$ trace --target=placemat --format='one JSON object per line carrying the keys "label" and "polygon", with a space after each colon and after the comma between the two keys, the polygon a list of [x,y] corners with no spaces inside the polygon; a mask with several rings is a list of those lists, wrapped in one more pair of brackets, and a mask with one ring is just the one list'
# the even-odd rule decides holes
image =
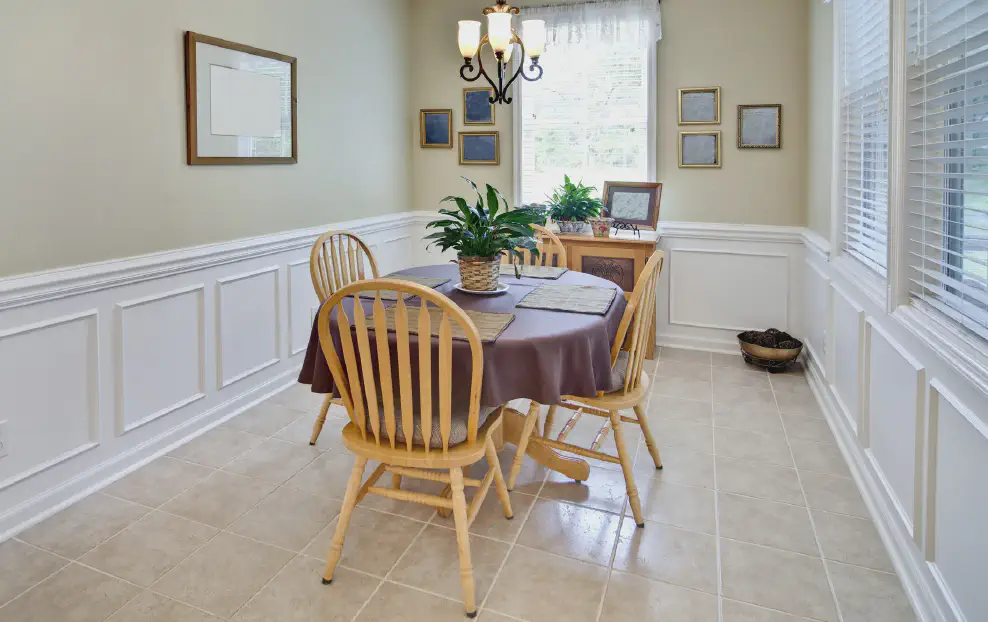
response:
{"label": "placemat", "polygon": [[[478,328],[482,342],[494,342],[512,322],[516,316],[512,313],[499,313],[464,310]],[[420,311],[420,306],[406,306],[410,334],[418,334],[418,326]],[[438,338],[442,314],[442,310],[430,306],[431,335]],[[396,332],[395,306],[385,308],[387,325],[389,332]],[[452,338],[466,342],[466,336],[461,326],[451,319],[450,323]]]}
{"label": "placemat", "polygon": [[[452,280],[448,278],[425,277],[410,275],[390,275],[383,278],[407,281],[417,283],[433,289],[442,285]],[[397,301],[397,292],[393,290],[380,290],[381,300],[386,300]],[[376,291],[366,291],[360,293],[360,297],[371,299],[375,298]],[[403,293],[403,299],[408,299],[414,295],[407,293]]]}
{"label": "placemat", "polygon": [[570,285],[545,285],[532,290],[517,303],[516,307],[601,315],[605,315],[612,303],[616,294],[616,289],[592,286]]}
{"label": "placemat", "polygon": [[[569,269],[564,267],[522,265],[521,272],[522,277],[554,280],[559,278]],[[510,264],[500,264],[500,273],[502,276],[515,277],[514,267]]]}

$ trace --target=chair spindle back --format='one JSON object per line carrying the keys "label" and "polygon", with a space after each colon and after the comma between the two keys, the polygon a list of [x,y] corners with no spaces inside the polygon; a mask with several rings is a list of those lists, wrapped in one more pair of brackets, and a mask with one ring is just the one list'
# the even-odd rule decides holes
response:
{"label": "chair spindle back", "polygon": [[[544,226],[532,225],[538,244],[539,256],[535,257],[533,253],[526,249],[519,249],[522,255],[521,264],[526,265],[567,267],[567,257],[565,247],[554,233]],[[511,258],[506,255],[502,257],[502,263],[511,263]]]}
{"label": "chair spindle back", "polygon": [[[331,231],[320,236],[313,245],[310,256],[310,270],[313,286],[321,302],[325,301],[339,289],[353,282],[369,278],[379,278],[378,268],[369,247],[356,235],[341,231]],[[369,277],[365,274],[365,259],[372,272]]]}
{"label": "chair spindle back", "polygon": [[625,393],[632,391],[639,385],[641,372],[648,350],[648,342],[655,319],[656,293],[657,284],[664,262],[664,251],[657,251],[652,254],[638,278],[635,288],[623,315],[611,352],[612,364],[616,361],[625,343],[628,342],[629,361],[624,388]]}

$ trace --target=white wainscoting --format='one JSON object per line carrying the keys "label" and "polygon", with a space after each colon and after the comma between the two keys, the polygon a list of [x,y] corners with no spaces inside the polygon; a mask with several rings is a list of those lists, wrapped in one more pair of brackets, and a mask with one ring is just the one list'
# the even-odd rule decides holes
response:
{"label": "white wainscoting", "polygon": [[0,421],[6,421],[8,457],[0,458],[0,541],[295,382],[306,347],[317,302],[308,271],[309,248],[317,235],[329,229],[346,229],[360,234],[371,247],[383,273],[429,261],[419,246],[426,214],[402,213],[235,241],[0,280]]}
{"label": "white wainscoting", "polygon": [[897,313],[887,314],[884,303],[867,284],[859,285],[852,273],[828,256],[827,245],[809,233],[803,270],[805,300],[802,331],[806,338],[810,381],[872,514],[920,619],[927,621],[988,621],[988,593],[984,588],[988,567],[988,477],[988,395],[982,389],[984,382],[973,382],[959,363],[940,355],[948,350],[927,342]]}

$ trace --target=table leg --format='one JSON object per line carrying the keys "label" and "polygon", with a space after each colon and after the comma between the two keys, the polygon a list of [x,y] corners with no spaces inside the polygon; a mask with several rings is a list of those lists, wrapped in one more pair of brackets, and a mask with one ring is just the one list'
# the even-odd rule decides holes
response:
{"label": "table leg", "polygon": [[[579,458],[572,457],[540,444],[536,443],[528,443],[526,450],[527,455],[543,466],[560,473],[574,480],[585,481],[589,478],[589,463]],[[504,408],[502,425],[504,441],[517,446],[520,441],[526,416],[517,410],[510,408]],[[531,434],[534,436],[542,436],[537,425]]]}

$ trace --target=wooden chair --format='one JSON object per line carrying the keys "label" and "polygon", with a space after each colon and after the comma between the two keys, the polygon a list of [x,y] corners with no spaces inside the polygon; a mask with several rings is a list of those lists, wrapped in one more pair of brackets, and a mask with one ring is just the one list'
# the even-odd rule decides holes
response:
{"label": "wooden chair", "polygon": [[[644,527],[640,501],[632,470],[633,447],[627,448],[622,423],[639,424],[656,469],[662,469],[661,458],[649,426],[643,405],[648,395],[650,383],[648,376],[642,370],[648,348],[648,340],[655,317],[656,286],[664,261],[664,252],[656,251],[649,259],[638,280],[619,327],[612,349],[612,373],[610,390],[593,397],[563,396],[562,405],[576,412],[555,439],[548,438],[557,406],[550,406],[542,434],[534,433],[539,413],[539,408],[531,408],[525,420],[522,434],[508,480],[508,489],[512,488],[521,469],[528,442],[538,443],[562,451],[621,465],[626,483],[628,498],[638,527]],[[589,449],[565,442],[565,436],[579,417],[585,413],[606,419]],[[613,430],[618,456],[612,456],[597,450],[609,431]],[[620,410],[633,409],[636,417],[622,415]]]}
{"label": "wooden chair", "polygon": [[[468,532],[493,481],[506,517],[512,518],[511,505],[491,434],[501,425],[503,409],[481,409],[480,400],[484,355],[479,332],[469,316],[446,296],[422,285],[400,280],[380,279],[353,283],[335,292],[318,315],[320,342],[334,380],[351,420],[342,431],[344,445],[356,455],[327,562],[323,583],[331,583],[354,507],[368,494],[453,510],[459,555],[461,582],[467,615],[474,618],[477,611]],[[458,366],[464,375],[456,379],[458,389],[468,400],[454,400],[452,365],[454,324],[464,332],[470,352],[469,386],[465,386],[467,368]],[[391,353],[385,308],[379,293],[388,289],[420,297],[421,305],[407,305],[400,295],[393,309],[396,362]],[[447,483],[452,489],[451,498],[399,489],[402,476]],[[354,304],[349,316],[341,302],[350,295],[356,300],[360,292],[374,292],[372,312],[369,318],[362,304]],[[489,467],[483,480],[465,478],[462,470],[486,457]],[[330,313],[335,313],[343,361],[337,352],[330,329]],[[430,322],[435,319],[439,328],[438,351],[434,356]],[[368,459],[381,462],[364,483],[360,483]],[[392,488],[374,486],[385,471],[392,473]],[[468,505],[465,498],[464,487],[479,488]],[[413,325],[423,338],[410,336]],[[434,387],[434,364],[439,367]]]}
{"label": "wooden chair", "polygon": [[[550,230],[544,226],[532,225],[536,232],[538,243],[539,256],[534,258],[533,253],[525,249],[519,249],[522,254],[522,264],[529,265],[567,267],[567,257],[565,248],[557,236]],[[502,259],[502,263],[510,263],[510,259],[506,254]]]}
{"label": "wooden chair", "polygon": [[[365,259],[371,270],[372,278],[378,278],[379,274],[376,262],[370,249],[359,237],[351,233],[340,231],[330,231],[320,236],[313,245],[310,255],[310,273],[314,289],[321,303],[325,303],[332,294],[349,283],[365,279]],[[329,394],[324,400],[311,434],[310,445],[315,445],[324,425],[330,405],[343,403]]]}

